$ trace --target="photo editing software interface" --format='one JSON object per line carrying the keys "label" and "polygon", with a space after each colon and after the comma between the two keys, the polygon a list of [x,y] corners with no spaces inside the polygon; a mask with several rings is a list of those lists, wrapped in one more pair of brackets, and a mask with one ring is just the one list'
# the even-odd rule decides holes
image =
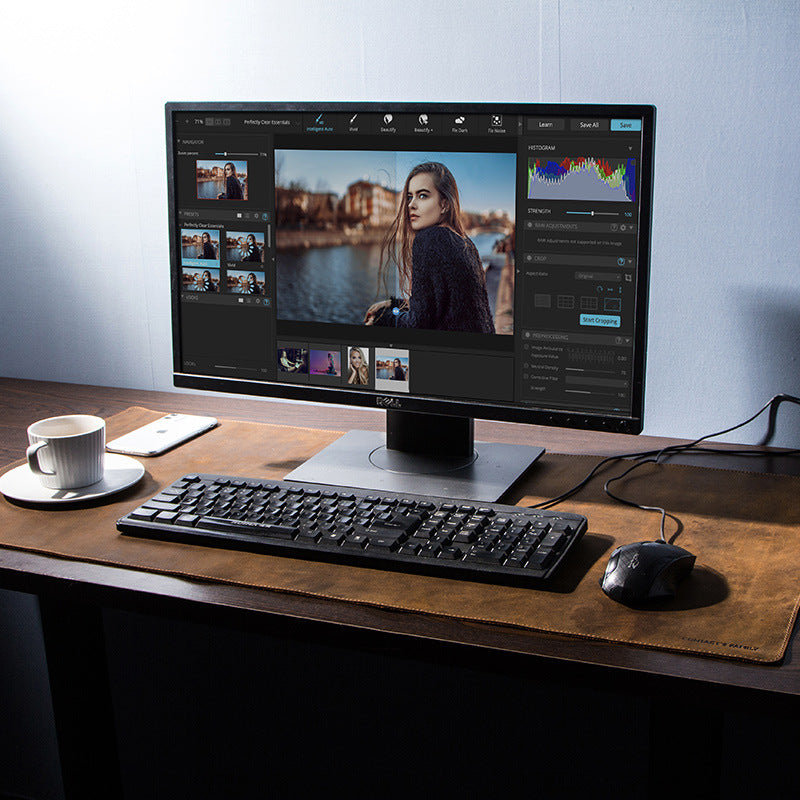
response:
{"label": "photo editing software interface", "polygon": [[248,382],[269,384],[265,394],[304,398],[330,394],[333,401],[391,407],[396,397],[471,404],[502,420],[503,409],[550,413],[558,424],[574,413],[609,421],[612,431],[641,428],[649,241],[653,111],[650,107],[504,105],[360,107],[197,107],[168,103],[172,256],[176,334],[176,373]]}

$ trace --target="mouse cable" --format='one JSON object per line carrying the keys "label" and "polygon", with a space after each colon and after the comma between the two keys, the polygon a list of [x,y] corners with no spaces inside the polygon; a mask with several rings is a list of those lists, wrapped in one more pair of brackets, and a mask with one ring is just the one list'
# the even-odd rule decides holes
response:
{"label": "mouse cable", "polygon": [[[725,450],[697,447],[703,442],[731,432],[745,426],[753,421],[770,408],[770,425],[774,428],[776,409],[784,401],[800,404],[800,398],[784,394],[780,394],[773,397],[753,415],[744,421],[723,430],[700,437],[688,443],[665,446],[664,448],[609,456],[599,461],[583,479],[560,495],[530,506],[532,508],[549,509],[579,492],[607,465],[626,459],[635,459],[636,463],[629,468],[621,475],[607,481],[606,486],[613,480],[620,479],[636,468],[646,463],[657,463],[668,456],[684,453],[702,453],[723,454],[733,456],[763,456],[767,454],[751,450]],[[777,454],[783,456],[800,454],[800,448],[781,452]],[[620,498],[610,495],[621,502],[627,502]],[[664,510],[652,508],[647,510]],[[662,517],[662,531],[664,522]]]}
{"label": "mouse cable", "polygon": [[660,540],[667,544],[665,528],[667,513],[665,508],[650,506],[646,506],[614,494],[609,488],[610,484],[624,478],[631,472],[646,463],[658,463],[658,456],[644,460],[639,460],[622,473],[607,480],[604,485],[603,489],[607,496],[621,503],[646,511],[660,512]]}

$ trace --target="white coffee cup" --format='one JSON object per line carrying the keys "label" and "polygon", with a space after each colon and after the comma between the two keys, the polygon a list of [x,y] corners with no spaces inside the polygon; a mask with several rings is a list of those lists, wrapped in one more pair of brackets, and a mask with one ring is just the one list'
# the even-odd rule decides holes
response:
{"label": "white coffee cup", "polygon": [[105,421],[99,417],[87,415],[68,415],[39,420],[28,427],[28,437],[30,444],[27,450],[28,465],[45,487],[56,489],[71,489],[90,485],[102,480],[104,473],[105,436]]}

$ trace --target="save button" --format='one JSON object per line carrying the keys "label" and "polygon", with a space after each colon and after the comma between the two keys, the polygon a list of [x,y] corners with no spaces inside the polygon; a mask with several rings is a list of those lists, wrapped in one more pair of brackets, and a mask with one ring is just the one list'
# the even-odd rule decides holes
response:
{"label": "save button", "polygon": [[641,132],[641,120],[635,119],[611,119],[611,132]]}

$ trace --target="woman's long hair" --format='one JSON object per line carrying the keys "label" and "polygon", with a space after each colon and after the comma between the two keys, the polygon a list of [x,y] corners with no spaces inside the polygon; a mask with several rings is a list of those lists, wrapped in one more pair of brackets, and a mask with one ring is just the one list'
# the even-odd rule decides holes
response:
{"label": "woman's long hair", "polygon": [[231,162],[225,162],[225,168],[230,167],[231,171],[230,176],[226,176],[226,193],[227,191],[227,178],[232,177],[235,182],[243,192],[242,184],[238,177],[237,172],[236,166]]}
{"label": "woman's long hair", "polygon": [[399,275],[399,290],[406,304],[411,294],[412,286],[412,250],[415,233],[411,227],[408,205],[408,192],[411,179],[420,174],[430,174],[435,187],[446,203],[442,219],[439,224],[449,228],[466,241],[466,233],[463,226],[458,188],[454,176],[444,164],[437,162],[425,162],[414,167],[407,176],[400,199],[400,207],[383,243],[381,250],[381,267],[379,279],[384,288],[384,294],[391,294],[388,285],[388,277],[392,272],[392,267],[396,267]]}

